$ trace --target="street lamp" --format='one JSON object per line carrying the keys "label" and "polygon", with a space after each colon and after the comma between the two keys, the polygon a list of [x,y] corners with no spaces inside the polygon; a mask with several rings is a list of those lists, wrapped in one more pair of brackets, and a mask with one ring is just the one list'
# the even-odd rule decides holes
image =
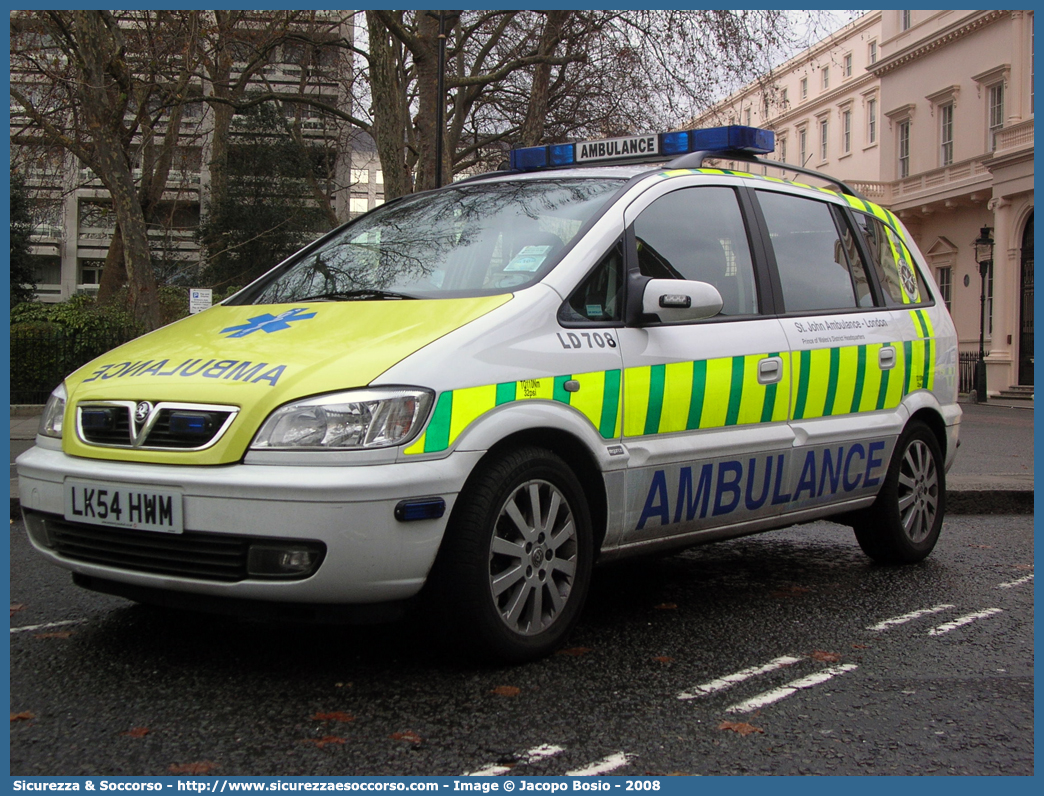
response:
{"label": "street lamp", "polygon": [[993,261],[993,255],[994,241],[991,236],[992,228],[985,226],[981,228],[980,235],[974,242],[976,263],[978,263],[981,280],[980,309],[980,327],[978,356],[975,372],[976,401],[984,404],[987,400],[986,377],[986,368],[984,346],[986,287],[986,280]]}
{"label": "street lamp", "polygon": [[442,187],[444,180],[443,156],[444,146],[445,108],[445,64],[446,48],[448,35],[447,24],[460,15],[461,11],[440,11],[436,13],[427,10],[427,15],[438,20],[437,84],[436,89],[437,98],[436,117],[435,164],[435,188]]}

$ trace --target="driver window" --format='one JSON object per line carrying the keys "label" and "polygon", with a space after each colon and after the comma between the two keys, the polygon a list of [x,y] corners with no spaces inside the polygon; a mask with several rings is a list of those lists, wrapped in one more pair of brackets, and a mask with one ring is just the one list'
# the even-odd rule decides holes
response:
{"label": "driver window", "polygon": [[634,228],[637,242],[639,270],[643,275],[660,279],[682,279],[708,282],[717,288],[723,299],[721,315],[734,316],[758,314],[758,304],[751,257],[744,224],[735,192],[731,188],[709,186],[683,189],[665,195],[654,201],[635,221]]}

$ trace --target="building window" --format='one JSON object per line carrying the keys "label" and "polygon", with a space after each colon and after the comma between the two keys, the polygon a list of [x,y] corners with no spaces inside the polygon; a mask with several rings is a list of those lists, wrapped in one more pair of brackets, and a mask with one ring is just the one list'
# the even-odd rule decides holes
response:
{"label": "building window", "polygon": [[800,84],[800,95],[802,100],[807,99],[808,95],[808,78],[806,77],[801,79]]}
{"label": "building window", "polygon": [[61,283],[61,258],[56,255],[32,255],[30,260],[33,271],[33,278],[38,290],[47,286],[59,287]]}
{"label": "building window", "polygon": [[1004,120],[1004,85],[1002,81],[989,87],[988,100],[989,104],[988,113],[988,152],[996,151],[996,135],[1003,126]]}
{"label": "building window", "polygon": [[87,201],[81,200],[78,205],[78,226],[81,233],[85,230],[94,230],[107,231],[110,235],[115,228],[115,214],[110,201]]}
{"label": "building window", "polygon": [[752,110],[749,106],[745,111],[745,122],[746,126],[752,126]]}
{"label": "building window", "polygon": [[819,130],[820,134],[819,149],[820,161],[826,161],[828,152],[828,119],[821,119],[819,123]]}
{"label": "building window", "polygon": [[350,169],[350,175],[351,183],[354,185],[367,185],[369,181],[369,174],[367,170],[363,169]]}
{"label": "building window", "polygon": [[939,267],[936,271],[937,282],[943,299],[948,312],[952,312],[951,302],[952,290],[952,267]]}
{"label": "building window", "polygon": [[876,63],[878,54],[876,41],[870,41],[868,47],[868,60],[871,65]]}
{"label": "building window", "polygon": [[953,103],[948,103],[940,107],[940,120],[941,166],[947,166],[953,164],[953,119],[954,107]]}
{"label": "building window", "polygon": [[851,77],[852,73],[852,54],[849,53],[844,56],[843,61],[843,78]]}
{"label": "building window", "polygon": [[800,161],[798,165],[804,166],[807,161],[807,128],[802,128],[798,131],[799,145],[799,153]]}
{"label": "building window", "polygon": [[770,113],[770,102],[769,98],[766,94],[763,98],[763,105],[762,110],[763,116],[763,120],[768,120]]}
{"label": "building window", "polygon": [[829,67],[824,67],[821,71],[821,84],[822,90],[827,90],[829,87]]}
{"label": "building window", "polygon": [[852,114],[850,110],[845,110],[842,114],[842,151],[845,155],[851,152],[851,120]]}
{"label": "building window", "polygon": [[78,282],[79,285],[91,285],[95,286],[100,285],[101,274],[104,264],[104,259],[86,259],[84,258],[79,260],[79,266],[80,270]]}
{"label": "building window", "polygon": [[787,158],[787,140],[785,137],[781,137],[778,142],[779,146],[779,158],[781,162],[786,162]]}
{"label": "building window", "polygon": [[870,99],[867,103],[867,136],[868,144],[876,144],[877,122],[877,103],[876,99]]}
{"label": "building window", "polygon": [[788,105],[788,89],[783,87],[780,98],[782,110],[785,111]]}
{"label": "building window", "polygon": [[901,31],[909,30],[912,24],[912,12],[909,10],[900,11],[900,27]]}
{"label": "building window", "polygon": [[908,177],[910,173],[910,120],[904,120],[898,124],[898,175],[900,179]]}
{"label": "building window", "polygon": [[365,213],[368,209],[368,200],[364,197],[351,197],[349,201],[349,209],[351,213]]}

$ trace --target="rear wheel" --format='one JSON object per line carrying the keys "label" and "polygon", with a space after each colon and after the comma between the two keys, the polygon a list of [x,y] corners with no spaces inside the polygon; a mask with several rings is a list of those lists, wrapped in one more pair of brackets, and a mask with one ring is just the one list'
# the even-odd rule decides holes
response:
{"label": "rear wheel", "polygon": [[933,432],[921,422],[913,421],[907,427],[898,442],[880,492],[874,504],[856,516],[853,523],[857,540],[865,553],[879,563],[916,563],[928,556],[938,540],[945,507],[945,482],[944,463],[940,446]]}
{"label": "rear wheel", "polygon": [[589,588],[593,554],[590,516],[582,486],[567,465],[550,450],[526,447],[507,452],[482,465],[482,470],[474,474],[459,498],[440,556],[439,578],[444,598],[455,612],[454,623],[479,650],[496,659],[516,663],[546,655],[559,646],[578,619]]}

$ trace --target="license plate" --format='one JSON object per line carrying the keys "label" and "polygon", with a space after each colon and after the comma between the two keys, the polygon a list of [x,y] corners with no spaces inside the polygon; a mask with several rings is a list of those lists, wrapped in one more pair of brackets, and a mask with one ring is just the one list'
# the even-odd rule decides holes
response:
{"label": "license plate", "polygon": [[179,493],[127,485],[67,480],[65,486],[65,519],[70,521],[130,529],[169,533],[183,533],[182,497]]}

